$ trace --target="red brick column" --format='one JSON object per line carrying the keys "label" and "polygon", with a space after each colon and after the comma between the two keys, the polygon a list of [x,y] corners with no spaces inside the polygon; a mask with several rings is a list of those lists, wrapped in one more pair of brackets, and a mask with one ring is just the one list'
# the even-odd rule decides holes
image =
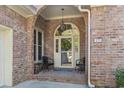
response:
{"label": "red brick column", "polygon": [[93,83],[98,86],[109,87],[114,87],[116,86],[115,77],[115,72],[118,67],[124,68],[124,31],[124,6],[103,6],[99,7],[92,7],[91,10],[91,37],[92,35],[91,42],[91,78]]}
{"label": "red brick column", "polygon": [[32,79],[33,77],[34,72],[34,68],[33,55],[33,33],[35,24],[36,16],[32,16],[28,18],[27,21],[27,79]]}

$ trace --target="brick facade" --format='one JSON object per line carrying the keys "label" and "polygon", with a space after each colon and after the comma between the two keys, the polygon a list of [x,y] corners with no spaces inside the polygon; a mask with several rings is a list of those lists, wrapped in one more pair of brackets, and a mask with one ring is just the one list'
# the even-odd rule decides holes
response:
{"label": "brick facade", "polygon": [[[38,16],[36,22],[35,26],[43,30],[44,32],[44,55],[45,55],[53,59],[54,59],[54,34],[56,29],[61,23],[61,19],[57,20],[45,20],[40,16]],[[64,19],[64,22],[67,23],[72,23],[76,25],[78,27],[80,35],[80,58],[86,57],[85,56],[85,34],[86,30],[84,18],[82,17],[78,17],[80,18],[72,18]],[[34,77],[32,78],[41,80],[42,76],[40,79],[40,75],[38,76],[39,75],[34,75]],[[66,83],[66,78],[65,81]]]}
{"label": "brick facade", "polygon": [[[48,20],[50,21],[46,21],[46,28],[47,28],[45,32],[45,37],[44,35],[45,41],[44,40],[45,43],[45,55],[50,56],[48,57],[54,58],[54,33],[56,29],[59,25],[60,23],[61,25],[61,20]],[[64,19],[64,22],[67,23],[72,23],[76,25],[78,27],[80,35],[80,58],[83,58],[85,55],[85,48],[84,50],[85,46],[85,24],[83,18],[73,18],[69,19]]]}
{"label": "brick facade", "polygon": [[[95,7],[91,9],[91,37],[92,35],[91,42],[91,77],[92,83],[96,85],[97,86],[99,86],[104,87],[102,86],[111,87],[115,87],[116,85],[115,81],[115,77],[114,73],[116,69],[116,68],[120,67],[124,68],[124,61],[123,63],[124,57],[124,21],[124,17],[123,19],[124,13],[124,6],[104,6],[102,7]],[[100,39],[103,41],[99,42],[95,42],[95,39]]]}
{"label": "brick facade", "polygon": [[[91,7],[91,80],[92,84],[93,84],[99,87],[114,87],[116,86],[114,73],[117,67],[124,67],[124,61],[123,63],[124,57],[123,58],[124,52],[124,40],[123,42],[124,36],[124,17],[123,19],[124,13],[124,6],[101,6],[97,7]],[[39,13],[43,13],[42,12],[44,8],[42,8],[38,14],[38,15],[29,17],[27,19],[21,16],[17,13],[5,6],[0,6],[0,24],[9,27],[13,29],[13,81],[13,85],[23,81],[26,80],[33,79],[34,64],[33,61],[33,30],[35,26],[40,28],[45,31],[44,32],[44,37],[45,41],[44,45],[45,49],[44,51],[46,55],[52,58],[54,57],[54,53],[53,49],[54,47],[53,43],[54,37],[54,32],[57,26],[60,24],[61,20],[44,20],[40,15],[39,17]],[[82,17],[80,18],[76,18],[66,19],[63,21],[73,23],[79,28],[80,34],[80,52],[81,58],[87,55],[87,25],[87,15],[86,13],[82,13]]]}
{"label": "brick facade", "polygon": [[26,80],[27,76],[26,78],[26,72],[27,66],[26,68],[27,56],[27,39],[26,24],[26,19],[10,9],[5,6],[0,6],[0,25],[3,25],[9,27],[13,29],[13,85],[15,84],[23,81]]}

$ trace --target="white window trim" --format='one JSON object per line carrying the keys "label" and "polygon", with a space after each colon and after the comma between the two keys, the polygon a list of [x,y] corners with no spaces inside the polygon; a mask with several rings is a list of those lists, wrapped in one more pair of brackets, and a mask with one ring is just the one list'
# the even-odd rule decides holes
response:
{"label": "white window trim", "polygon": [[[56,55],[57,53],[56,53],[56,39],[60,40],[61,38],[67,38],[67,37],[71,37],[72,38],[72,42],[73,42],[73,39],[75,35],[73,34],[69,36],[56,36],[56,33],[58,29],[61,26],[60,25],[55,29],[55,31],[54,31],[54,61],[56,59]],[[79,36],[78,40],[79,42],[78,42],[78,50],[79,52],[78,52],[78,55],[80,60],[80,31],[79,31],[79,28],[74,24],[70,22],[66,22],[65,24],[71,24],[73,28],[76,28],[76,30],[78,30]],[[74,62],[76,61],[73,59],[72,66],[70,66],[68,67],[66,66],[66,68],[74,68],[75,65],[74,65],[75,63]],[[57,66],[56,66],[56,60],[54,65],[55,67],[60,67],[60,68],[63,67],[64,68],[64,66],[61,66],[60,65],[58,66],[58,63]],[[74,51],[72,51],[72,54],[74,56]],[[59,44],[59,47],[60,47],[60,44]],[[60,51],[60,49],[58,51]],[[59,42],[60,43],[60,42]],[[59,53],[59,52],[58,53]]]}
{"label": "white window trim", "polygon": [[[42,60],[38,60],[38,45],[39,47],[38,42],[38,32],[41,32],[42,34],[42,46],[41,44],[42,50],[42,57],[44,54],[44,31],[41,29],[37,27],[35,27],[34,30],[36,30],[36,44],[35,44],[34,43],[33,41],[33,45],[35,45],[36,45],[37,49],[36,47],[36,55],[35,53],[36,57],[36,61],[33,62],[35,63],[41,63]],[[33,34],[34,34],[34,33],[33,32]],[[34,38],[34,37],[33,36],[33,38]],[[34,57],[34,54],[33,55]]]}

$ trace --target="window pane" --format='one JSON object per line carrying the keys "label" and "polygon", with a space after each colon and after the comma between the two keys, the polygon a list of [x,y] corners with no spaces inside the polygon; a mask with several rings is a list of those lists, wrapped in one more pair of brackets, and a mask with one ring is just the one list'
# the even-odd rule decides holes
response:
{"label": "window pane", "polygon": [[65,24],[65,28],[66,28],[62,33],[61,28],[62,27],[59,27],[56,33],[56,36],[62,36],[60,35],[64,36],[68,36],[72,35],[73,31],[72,29],[73,29],[71,24]]}
{"label": "window pane", "polygon": [[72,39],[70,38],[62,38],[61,41],[61,51],[71,51],[72,49]]}
{"label": "window pane", "polygon": [[42,43],[42,33],[40,32],[38,32],[38,45],[41,45]]}
{"label": "window pane", "polygon": [[71,66],[72,64],[72,52],[64,52],[62,53],[61,54],[61,65],[64,66]]}
{"label": "window pane", "polygon": [[36,30],[34,30],[34,44],[36,44]]}
{"label": "window pane", "polygon": [[34,61],[36,61],[36,45],[34,45]]}
{"label": "window pane", "polygon": [[42,47],[40,46],[38,46],[38,60],[41,60],[42,52]]}
{"label": "window pane", "polygon": [[59,46],[58,42],[59,43],[58,39],[56,39],[56,51],[58,54],[58,48]]}

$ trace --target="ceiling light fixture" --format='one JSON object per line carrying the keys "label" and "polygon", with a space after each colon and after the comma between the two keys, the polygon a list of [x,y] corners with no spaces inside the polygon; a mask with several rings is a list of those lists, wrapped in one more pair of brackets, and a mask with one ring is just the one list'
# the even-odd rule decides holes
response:
{"label": "ceiling light fixture", "polygon": [[64,23],[63,16],[64,8],[61,9],[62,13],[62,20],[59,31],[62,33],[62,32],[66,30],[66,25]]}

